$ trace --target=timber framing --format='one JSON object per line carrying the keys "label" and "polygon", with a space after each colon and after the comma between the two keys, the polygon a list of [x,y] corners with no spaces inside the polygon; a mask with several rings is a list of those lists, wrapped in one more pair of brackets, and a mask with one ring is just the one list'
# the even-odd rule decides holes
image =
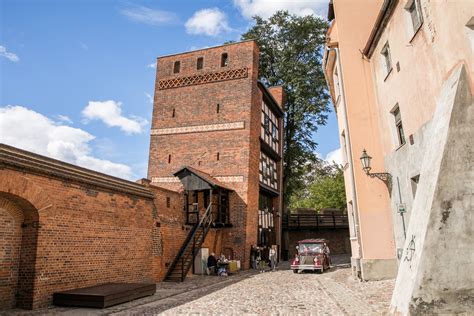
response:
{"label": "timber framing", "polygon": [[155,197],[149,189],[142,185],[137,183],[108,175],[54,159],[50,158],[13,147],[4,144],[0,144],[0,169],[6,168],[35,174],[44,175],[85,185],[90,185],[112,193],[118,192],[142,197],[152,199]]}

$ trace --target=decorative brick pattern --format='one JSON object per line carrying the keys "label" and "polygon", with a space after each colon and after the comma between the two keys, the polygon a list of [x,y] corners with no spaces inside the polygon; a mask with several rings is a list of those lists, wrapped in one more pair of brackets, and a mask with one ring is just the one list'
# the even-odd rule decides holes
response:
{"label": "decorative brick pattern", "polygon": [[160,80],[158,83],[158,89],[160,90],[187,86],[194,85],[210,83],[229,80],[240,79],[248,77],[248,68],[244,68],[227,70],[228,71],[215,72],[204,74],[195,75],[164,80]]}
{"label": "decorative brick pattern", "polygon": [[241,121],[241,122],[224,123],[218,124],[200,125],[180,127],[171,128],[151,129],[151,135],[168,135],[173,134],[192,133],[203,132],[220,131],[224,131],[240,129],[245,129],[245,122]]}
{"label": "decorative brick pattern", "polygon": [[216,176],[215,178],[219,181],[226,183],[237,183],[245,181],[243,176]]}
{"label": "decorative brick pattern", "polygon": [[[228,183],[237,183],[242,182],[244,181],[244,177],[240,175],[236,175],[234,176],[219,176],[213,177],[217,180],[221,182]],[[180,183],[180,182],[179,178],[175,177],[152,177],[152,183]]]}

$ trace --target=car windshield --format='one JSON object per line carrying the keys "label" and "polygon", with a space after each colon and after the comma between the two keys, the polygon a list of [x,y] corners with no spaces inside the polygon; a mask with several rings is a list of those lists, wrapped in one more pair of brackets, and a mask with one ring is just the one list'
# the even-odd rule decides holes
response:
{"label": "car windshield", "polygon": [[320,243],[302,243],[300,244],[299,245],[299,252],[303,254],[316,253],[321,253],[323,249],[323,245]]}

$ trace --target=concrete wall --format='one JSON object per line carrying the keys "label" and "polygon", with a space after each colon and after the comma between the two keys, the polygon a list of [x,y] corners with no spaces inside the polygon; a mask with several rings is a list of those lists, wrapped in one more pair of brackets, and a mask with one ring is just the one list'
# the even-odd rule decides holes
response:
{"label": "concrete wall", "polygon": [[[474,242],[474,217],[472,213],[474,207],[473,190],[474,176],[473,137],[474,105],[468,75],[464,66],[460,65],[445,83],[438,99],[436,111],[429,130],[430,137],[427,142],[426,153],[422,161],[419,186],[413,204],[411,217],[392,301],[392,311],[404,314],[426,314],[471,312],[474,308],[474,254],[472,250]],[[449,260],[449,265],[444,263]]]}

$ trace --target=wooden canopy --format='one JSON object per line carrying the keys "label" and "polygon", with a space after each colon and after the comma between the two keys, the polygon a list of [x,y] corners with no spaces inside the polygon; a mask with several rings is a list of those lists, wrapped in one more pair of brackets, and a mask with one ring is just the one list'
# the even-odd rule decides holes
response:
{"label": "wooden canopy", "polygon": [[190,191],[198,191],[214,189],[220,188],[226,190],[233,191],[233,189],[227,186],[216,179],[210,175],[206,173],[191,167],[185,166],[180,169],[174,173],[174,176],[178,177],[182,183],[185,190]]}

